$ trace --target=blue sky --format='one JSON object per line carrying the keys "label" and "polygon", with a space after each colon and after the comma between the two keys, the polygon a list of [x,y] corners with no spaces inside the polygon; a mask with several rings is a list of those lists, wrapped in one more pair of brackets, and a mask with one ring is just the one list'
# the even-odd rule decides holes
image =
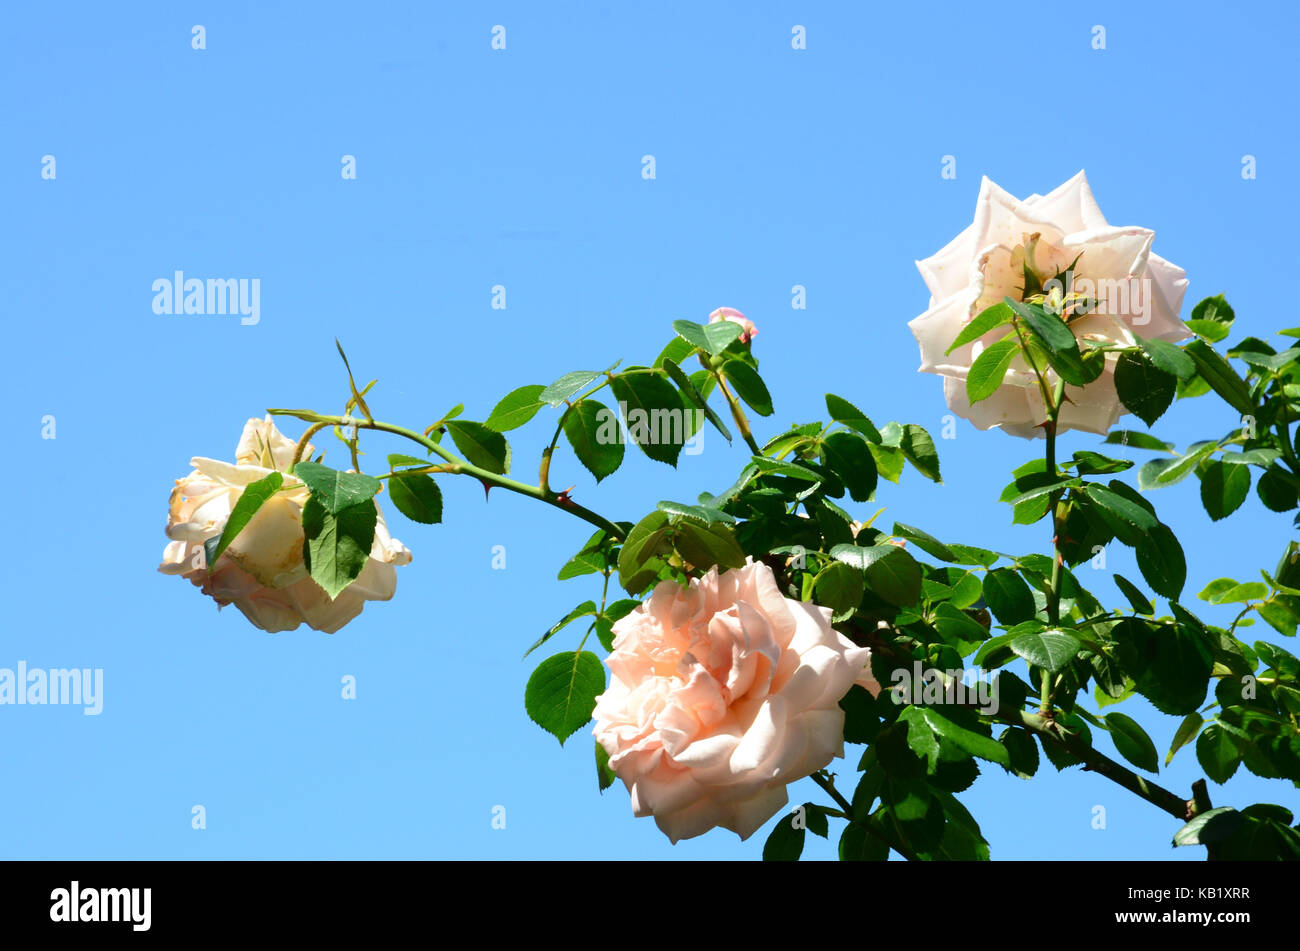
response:
{"label": "blue sky", "polygon": [[[347,391],[332,339],[343,340],[359,378],[381,378],[369,402],[377,417],[421,428],[459,401],[479,420],[507,390],[579,369],[652,359],[678,320],[736,306],[761,326],[755,346],[778,409],[757,431],[820,417],[828,389],[852,399],[875,419],[919,422],[937,433],[946,410],[937,378],[917,374],[918,351],[906,324],[929,299],[914,265],[969,224],[982,174],[1018,195],[1047,191],[1084,167],[1107,218],[1156,230],[1155,251],[1188,270],[1188,302],[1226,291],[1242,331],[1263,335],[1293,323],[1279,276],[1293,271],[1297,185],[1292,72],[1295,7],[1097,3],[1026,5],[789,3],[307,4],[234,3],[10,4],[0,16],[0,250],[8,417],[1,666],[104,668],[104,713],[92,718],[71,707],[0,707],[0,856],[37,858],[266,857],[757,858],[766,830],[745,844],[724,830],[671,847],[649,819],[633,820],[622,784],[598,796],[586,731],[561,748],[523,713],[524,649],[558,616],[599,590],[554,576],[588,526],[525,499],[450,482],[445,525],[415,526],[390,513],[394,531],[415,553],[392,602],[374,605],[340,633],[263,633],[177,579],[158,574],[169,489],[194,454],[230,459],[244,421],[275,405],[340,411]],[[991,767],[964,798],[998,858],[1201,857],[1168,845],[1175,826],[1158,811],[1098,778],[1050,768],[1027,784]],[[995,500],[1011,469],[1041,448],[963,423],[940,448],[945,485],[908,477],[855,511],[916,524],[943,538],[1012,551],[1043,550],[1044,527],[1015,527]],[[1211,524],[1189,481],[1152,497],[1191,553],[1189,592],[1224,574],[1248,580],[1274,564],[1293,532],[1254,497],[1227,523]],[[660,500],[729,486],[746,455],[712,435],[675,472],[636,453],[599,488],[569,455],[556,459],[552,481],[610,517],[636,519]],[[151,283],[173,273],[261,280],[260,321],[154,314]],[[1232,412],[1206,399],[1175,407],[1154,431],[1183,445],[1230,429]],[[1240,776],[1211,792],[1216,804],[1298,803],[1294,788]],[[543,422],[513,435],[517,471],[527,478],[551,428]],[[1129,701],[1163,753],[1178,722]],[[1158,781],[1181,792],[1200,774],[1186,749]],[[1108,568],[1138,579],[1130,552],[1113,547]],[[1062,449],[1096,448],[1098,437],[1070,433]],[[791,788],[793,802],[823,797],[807,780]],[[1085,581],[1118,602],[1107,571]],[[791,309],[792,285],[807,287],[807,310]],[[342,676],[357,678],[357,700],[340,699]],[[492,570],[492,546],[506,546],[507,569]],[[207,829],[190,828],[193,805],[206,807]],[[807,49],[791,49],[792,26],[806,27]],[[1256,156],[1257,179],[1242,179],[1242,156]],[[1106,806],[1106,830],[1090,828],[1094,805]],[[356,156],[356,180],[340,176],[343,155]],[[206,27],[206,50],[191,48],[193,25]],[[506,27],[506,50],[490,48],[495,24]],[[831,856],[834,845],[814,839],[806,855]],[[496,284],[507,288],[507,309],[490,308]],[[956,157],[956,179],[940,178],[943,156]],[[506,806],[506,829],[490,827],[495,805]],[[1092,49],[1093,26],[1106,27],[1106,49]],[[44,416],[56,417],[56,439],[41,438]],[[656,179],[640,175],[645,154],[655,155]],[[406,447],[379,439],[370,458]]]}

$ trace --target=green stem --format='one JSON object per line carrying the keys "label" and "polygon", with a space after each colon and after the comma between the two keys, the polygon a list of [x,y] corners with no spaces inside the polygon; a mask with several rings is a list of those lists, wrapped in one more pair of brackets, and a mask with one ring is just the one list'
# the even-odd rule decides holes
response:
{"label": "green stem", "polygon": [[1195,801],[1185,799],[1135,773],[1079,740],[1077,735],[1065,732],[1061,726],[1050,718],[1017,710],[999,712],[996,717],[1004,722],[1024,727],[1036,733],[1046,742],[1055,742],[1083,762],[1085,769],[1096,772],[1136,794],[1179,820],[1187,821],[1197,812]]}
{"label": "green stem", "polygon": [[487,486],[496,486],[544,502],[579,518],[603,530],[614,539],[621,540],[624,536],[623,530],[602,516],[578,504],[562,493],[555,493],[541,486],[527,484],[473,465],[457,457],[429,437],[401,426],[375,421],[336,416],[328,417],[307,431],[310,433],[327,425],[352,426],[398,435],[417,443],[431,453],[438,455],[448,464],[445,472],[472,476]]}
{"label": "green stem", "polygon": [[713,374],[719,388],[727,402],[733,418],[743,438],[755,456],[762,456],[762,450],[756,442],[751,432],[746,415],[736,399],[727,387],[724,379],[720,371],[715,369]]}
{"label": "green stem", "polygon": [[[1048,623],[1054,627],[1060,624],[1060,608],[1063,562],[1060,546],[1062,525],[1060,507],[1062,493],[1058,490],[1049,496],[1049,509],[1052,514],[1052,570],[1047,602]],[[1046,425],[1045,469],[1049,479],[1056,480],[1059,476],[1056,455],[1056,440],[1058,420],[1064,393],[1064,380],[1057,379],[1048,406],[1048,418]],[[1040,670],[1041,690],[1040,712],[1044,715],[1051,714],[1055,679],[1048,670]]]}

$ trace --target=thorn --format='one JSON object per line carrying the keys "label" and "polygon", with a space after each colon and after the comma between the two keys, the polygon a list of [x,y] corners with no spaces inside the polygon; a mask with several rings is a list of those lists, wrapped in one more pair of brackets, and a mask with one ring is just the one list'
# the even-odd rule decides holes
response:
{"label": "thorn", "polygon": [[485,481],[481,481],[485,491],[485,501],[487,501],[489,497],[490,489],[493,488],[491,484]]}

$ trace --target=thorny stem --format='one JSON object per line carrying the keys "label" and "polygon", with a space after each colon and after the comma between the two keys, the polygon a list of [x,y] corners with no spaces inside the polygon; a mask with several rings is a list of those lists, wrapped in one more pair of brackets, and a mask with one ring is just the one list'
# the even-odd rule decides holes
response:
{"label": "thorny stem", "polygon": [[541,501],[567,512],[603,530],[612,538],[620,540],[625,536],[620,527],[602,516],[574,502],[565,493],[556,493],[542,486],[527,484],[473,465],[461,459],[430,438],[404,427],[372,420],[359,419],[348,416],[330,416],[323,419],[308,429],[299,443],[294,460],[296,464],[309,436],[328,425],[376,430],[404,437],[418,444],[429,452],[439,456],[448,464],[441,470],[449,473],[469,475],[483,483],[487,487],[497,486]]}

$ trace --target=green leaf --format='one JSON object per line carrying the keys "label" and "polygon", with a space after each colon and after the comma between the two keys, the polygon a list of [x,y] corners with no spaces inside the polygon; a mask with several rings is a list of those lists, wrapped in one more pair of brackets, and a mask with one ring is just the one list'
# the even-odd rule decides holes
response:
{"label": "green leaf", "polygon": [[1170,451],[1173,447],[1171,443],[1164,442],[1149,434],[1138,431],[1126,430],[1116,430],[1110,432],[1104,442],[1108,444],[1125,445],[1137,448],[1158,451]]}
{"label": "green leaf", "polygon": [[1147,538],[1137,545],[1135,550],[1138,566],[1145,580],[1156,593],[1171,599],[1178,599],[1186,580],[1187,569],[1183,549],[1173,532],[1164,524],[1158,523],[1150,532]]}
{"label": "green leaf", "polygon": [[972,755],[998,764],[1004,767],[1010,766],[1010,757],[1006,747],[992,738],[961,727],[941,714],[933,707],[910,708],[912,710],[920,710],[923,717],[936,734],[950,741],[960,749]]}
{"label": "green leaf", "polygon": [[696,352],[696,348],[685,339],[680,336],[674,336],[655,359],[651,366],[658,367],[664,366],[666,362],[670,361],[679,366]]}
{"label": "green leaf", "polygon": [[726,320],[703,325],[689,321],[677,320],[672,325],[674,330],[692,346],[716,356],[721,354],[730,344],[739,338],[744,331],[744,327],[737,322]]}
{"label": "green leaf", "polygon": [[609,755],[598,740],[595,744],[595,757],[598,782],[598,790],[602,792],[613,784],[617,778],[616,774],[609,766]]}
{"label": "green leaf", "polygon": [[1018,655],[1031,664],[1055,673],[1064,668],[1078,653],[1082,646],[1078,639],[1061,631],[1050,630],[1022,635],[1011,640],[1009,646]]}
{"label": "green leaf", "polygon": [[1136,613],[1144,615],[1153,615],[1155,610],[1154,606],[1136,586],[1121,575],[1115,573],[1114,578],[1116,584],[1128,600]]}
{"label": "green leaf", "polygon": [[1176,753],[1195,738],[1204,721],[1201,715],[1195,711],[1188,714],[1180,724],[1174,736],[1164,762],[1166,767],[1171,763]]}
{"label": "green leaf", "polygon": [[763,861],[796,861],[800,858],[804,846],[806,831],[804,824],[795,825],[796,814],[782,811],[765,843],[762,854]]}
{"label": "green leaf", "polygon": [[899,446],[907,459],[922,475],[937,483],[942,483],[938,455],[932,438],[924,428],[916,424],[909,423],[903,426]]}
{"label": "green leaf", "polygon": [[887,551],[880,557],[873,560],[865,569],[865,579],[868,586],[875,594],[889,603],[901,607],[913,605],[919,601],[921,591],[922,573],[920,565],[902,548],[886,545]]}
{"label": "green leaf", "polygon": [[361,574],[371,551],[378,512],[372,498],[331,512],[322,502],[319,496],[312,493],[301,511],[304,534],[304,560],[310,576],[333,599]]}
{"label": "green leaf", "polygon": [[1074,465],[1079,475],[1104,474],[1109,474],[1127,470],[1134,465],[1133,461],[1116,459],[1093,452],[1084,450],[1074,452],[1072,457]]}
{"label": "green leaf", "polygon": [[1005,625],[1013,625],[1032,619],[1036,613],[1035,601],[1027,584],[1016,572],[1008,568],[999,568],[988,571],[983,582],[984,599],[999,622]]}
{"label": "green leaf", "polygon": [[1296,507],[1298,500],[1296,487],[1281,467],[1275,464],[1269,467],[1260,478],[1256,487],[1257,495],[1266,507],[1275,512],[1287,512]]}
{"label": "green leaf", "polygon": [[1184,352],[1194,360],[1198,374],[1237,412],[1244,415],[1255,414],[1255,407],[1246,383],[1240,378],[1229,364],[1205,341],[1197,339],[1186,345]]}
{"label": "green leaf", "polygon": [[623,460],[625,452],[621,431],[614,412],[594,399],[585,398],[567,413],[563,427],[566,437],[580,462],[594,475],[598,483],[618,469]]}
{"label": "green leaf", "polygon": [[564,375],[541,391],[538,395],[538,401],[557,407],[609,371],[574,371]]}
{"label": "green leaf", "polygon": [[1199,814],[1183,826],[1173,837],[1173,846],[1210,845],[1232,836],[1243,824],[1242,815],[1233,807],[1218,807]]}
{"label": "green leaf", "polygon": [[205,544],[205,553],[206,563],[211,569],[229,546],[254,517],[264,503],[279,491],[283,482],[283,474],[275,470],[265,477],[248,485],[232,509],[221,535]]}
{"label": "green leaf", "polygon": [[1077,342],[1073,334],[1065,323],[1059,316],[1052,314],[1037,306],[1020,302],[1008,297],[1003,300],[1028,326],[1031,331],[1051,353],[1065,352],[1074,349],[1077,353]]}
{"label": "green leaf", "polygon": [[593,601],[588,600],[574,608],[559,621],[553,625],[536,641],[525,651],[522,657],[526,657],[574,620],[586,616],[596,616],[598,608]]}
{"label": "green leaf", "polygon": [[562,567],[556,580],[565,580],[594,573],[602,572],[607,564],[606,556],[603,552],[597,551],[588,552],[584,551],[576,555]]}
{"label": "green leaf", "polygon": [[1111,737],[1119,753],[1127,760],[1140,768],[1157,773],[1159,767],[1157,750],[1151,739],[1138,723],[1123,713],[1114,712],[1104,716],[1104,720],[1111,733]]}
{"label": "green leaf", "polygon": [[973,362],[969,370],[966,382],[967,398],[972,405],[993,395],[1002,384],[1012,361],[1019,352],[1018,340],[1013,336],[1001,340],[985,348]]}
{"label": "green leaf", "polygon": [[1241,762],[1241,754],[1231,737],[1218,723],[1206,727],[1196,742],[1196,752],[1198,761],[1208,777],[1219,784],[1225,783],[1235,773]]}
{"label": "green leaf", "polygon": [[1220,341],[1226,337],[1235,318],[1233,310],[1226,301],[1222,293],[1213,297],[1205,298],[1193,307],[1187,325],[1196,333],[1213,343]]}
{"label": "green leaf", "polygon": [[448,421],[445,425],[455,444],[470,464],[496,474],[505,474],[509,472],[511,460],[511,452],[508,442],[502,434],[480,423],[467,421]]}
{"label": "green leaf", "polygon": [[413,521],[424,524],[435,524],[441,521],[443,504],[441,492],[435,480],[426,473],[407,476],[392,476],[389,480],[389,495],[395,507],[403,514]]}
{"label": "green leaf", "polygon": [[621,585],[633,595],[643,589],[644,585],[634,589],[629,587],[629,583],[640,575],[648,560],[660,553],[661,547],[668,534],[669,526],[668,515],[660,511],[654,511],[637,523],[629,532],[620,550],[618,561],[618,567]]}
{"label": "green leaf", "polygon": [[312,461],[301,461],[295,465],[293,472],[308,488],[312,494],[329,513],[337,515],[343,510],[373,498],[383,485],[379,480],[363,474],[342,472]]}
{"label": "green leaf", "polygon": [[1000,326],[1010,322],[1015,312],[1004,302],[998,302],[985,309],[964,327],[945,352],[949,355],[958,348],[974,341]]}
{"label": "green leaf", "polygon": [[1121,541],[1133,548],[1142,543],[1158,525],[1158,520],[1146,509],[1109,488],[1090,483],[1086,490],[1088,497],[1096,506],[1108,526]]}
{"label": "green leaf", "polygon": [[934,557],[944,561],[955,563],[959,561],[958,555],[950,548],[931,535],[917,528],[895,521],[892,531],[895,536],[910,541],[922,550]]}
{"label": "green leaf", "polygon": [[724,437],[729,443],[733,440],[730,431],[713,409],[709,405],[706,398],[692,380],[680,367],[677,363],[670,359],[664,359],[661,365],[677,385],[687,400],[704,412],[706,418]]}
{"label": "green leaf", "polygon": [[430,465],[430,460],[404,454],[389,454],[387,458],[390,468],[395,470],[400,466],[413,466],[426,467]]}
{"label": "green leaf", "polygon": [[864,438],[854,433],[840,431],[829,434],[822,441],[824,462],[841,478],[853,501],[868,501],[874,497],[878,480],[878,474],[875,461]]}
{"label": "green leaf", "polygon": [[1022,779],[1031,779],[1037,771],[1040,761],[1037,745],[1033,736],[1028,730],[1009,726],[1001,735],[999,741],[1007,748],[1008,760],[1007,770]]}
{"label": "green leaf", "polygon": [[1176,389],[1176,377],[1159,368],[1147,357],[1131,351],[1127,351],[1121,354],[1115,366],[1114,379],[1118,395],[1124,406],[1150,426],[1165,412],[1173,401]]}
{"label": "green leaf", "polygon": [[1211,461],[1200,474],[1201,482],[1200,492],[1203,505],[1212,520],[1217,521],[1226,517],[1242,505],[1249,492],[1251,481],[1250,469],[1246,466],[1235,464],[1226,465],[1220,461]]}
{"label": "green leaf", "polygon": [[817,604],[831,609],[833,613],[833,620],[841,620],[850,616],[859,605],[865,592],[865,585],[863,573],[841,562],[833,562],[817,575],[814,591],[814,598]]}
{"label": "green leaf", "polygon": [[1196,374],[1196,366],[1192,359],[1180,348],[1168,341],[1156,339],[1139,339],[1139,345],[1153,364],[1159,369],[1181,380],[1188,380]]}
{"label": "green leaf", "polygon": [[513,390],[499,401],[483,425],[501,432],[509,431],[523,425],[533,418],[544,404],[539,397],[545,388],[540,385],[528,385]]}
{"label": "green leaf", "polygon": [[604,666],[596,655],[585,651],[571,651],[558,654],[543,660],[530,677],[525,688],[525,708],[531,719],[558,739],[562,746],[567,738],[590,721],[597,697],[605,688]]}
{"label": "green leaf", "polygon": [[730,528],[723,524],[718,523],[703,525],[687,520],[676,524],[673,537],[673,545],[686,561],[701,571],[717,566],[721,569],[742,567],[745,563],[745,555]]}
{"label": "green leaf", "polygon": [[831,418],[855,430],[863,435],[873,444],[879,444],[881,440],[881,435],[870,419],[855,406],[846,400],[833,394],[825,394],[826,407]]}
{"label": "green leaf", "polygon": [[770,416],[774,413],[771,396],[765,384],[755,369],[745,362],[733,359],[723,364],[721,372],[734,386],[737,395],[759,415]]}
{"label": "green leaf", "polygon": [[687,436],[683,399],[675,387],[658,374],[636,373],[615,375],[612,385],[613,392],[623,406],[629,435],[649,458],[674,467]]}

